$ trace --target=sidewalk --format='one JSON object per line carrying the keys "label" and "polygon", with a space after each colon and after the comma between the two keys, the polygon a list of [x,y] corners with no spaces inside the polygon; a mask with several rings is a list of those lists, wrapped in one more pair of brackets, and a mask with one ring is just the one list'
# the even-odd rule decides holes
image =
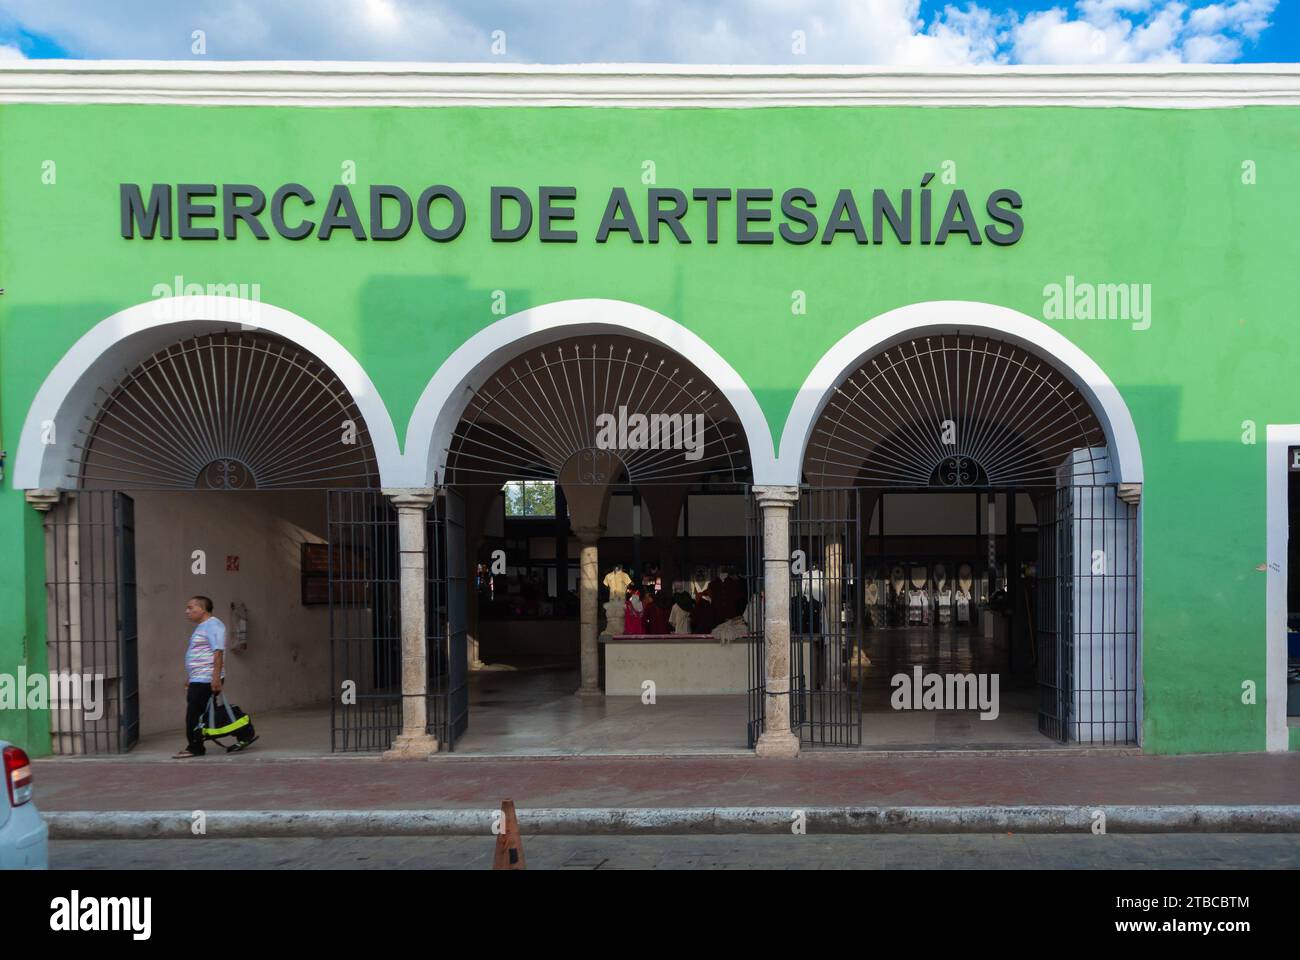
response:
{"label": "sidewalk", "polygon": [[638,808],[765,807],[769,808],[922,807],[1300,805],[1300,753],[1175,756],[1026,754],[990,756],[963,754],[893,755],[811,752],[791,761],[752,757],[597,757],[473,759],[442,755],[428,761],[388,762],[370,758],[287,761],[258,760],[250,754],[159,763],[81,758],[34,760],[35,801],[42,811],[298,810],[479,810],[497,808],[508,797],[520,808]]}

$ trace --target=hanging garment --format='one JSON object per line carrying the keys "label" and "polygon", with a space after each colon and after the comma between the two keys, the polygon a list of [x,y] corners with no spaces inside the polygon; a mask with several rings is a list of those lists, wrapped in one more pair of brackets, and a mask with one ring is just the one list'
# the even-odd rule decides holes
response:
{"label": "hanging garment", "polygon": [[620,568],[616,568],[607,573],[603,580],[603,584],[609,589],[611,599],[617,599],[624,596],[632,578]]}
{"label": "hanging garment", "polygon": [[942,624],[947,624],[951,622],[952,618],[952,593],[946,589],[938,593],[938,622]]}
{"label": "hanging garment", "polygon": [[714,580],[710,583],[706,592],[714,606],[714,614],[718,623],[743,615],[748,598],[748,592],[744,583],[738,577],[728,576]]}
{"label": "hanging garment", "polygon": [[670,632],[669,615],[668,609],[655,602],[651,602],[645,606],[644,625],[646,634],[666,634]]}
{"label": "hanging garment", "polygon": [[917,624],[923,622],[923,597],[921,591],[914,591],[909,592],[907,600],[908,604],[908,622],[912,624]]}
{"label": "hanging garment", "polygon": [[957,597],[957,619],[959,623],[970,623],[970,602],[969,597],[966,593],[958,592]]}
{"label": "hanging garment", "polygon": [[641,635],[645,633],[644,624],[644,610],[638,595],[633,595],[625,600],[625,614],[624,633],[628,635]]}
{"label": "hanging garment", "polygon": [[674,603],[669,614],[669,624],[673,633],[691,633],[691,620],[690,613],[677,604]]}
{"label": "hanging garment", "polygon": [[790,627],[792,632],[799,635],[820,635],[822,631],[821,605],[818,601],[805,597],[793,597],[791,605],[791,622]]}

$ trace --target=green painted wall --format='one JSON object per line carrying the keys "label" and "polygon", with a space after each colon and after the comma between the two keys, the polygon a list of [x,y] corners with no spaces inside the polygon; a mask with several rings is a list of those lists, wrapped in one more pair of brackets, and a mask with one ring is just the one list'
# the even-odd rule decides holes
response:
{"label": "green painted wall", "polygon": [[[777,433],[795,392],[822,353],[850,329],[893,307],[936,298],[986,301],[1042,317],[1044,285],[1065,280],[1152,284],[1153,322],[1144,332],[1116,319],[1053,322],[1103,368],[1125,397],[1139,431],[1145,463],[1145,736],[1147,749],[1162,752],[1260,750],[1264,745],[1264,707],[1240,704],[1242,681],[1264,685],[1265,521],[1264,424],[1300,422],[1300,403],[1292,384],[1300,182],[1294,173],[1300,110],[1276,108],[1188,111],[1044,108],[860,108],[735,110],[194,108],[131,106],[0,106],[1,442],[12,456],[29,403],[46,373],[81,334],[115,310],[150,299],[153,287],[180,274],[189,282],[260,283],[262,299],[308,318],[338,339],[371,374],[402,437],[412,405],[437,367],[466,337],[493,321],[491,291],[506,290],[509,311],[572,297],[608,297],[636,302],[678,320],[712,344],[748,382]],[[611,186],[625,186],[643,210],[642,163],[655,161],[659,186],[806,187],[816,191],[823,218],[838,188],[887,188],[893,197],[950,159],[978,211],[993,188],[1014,187],[1024,198],[1025,237],[1013,247],[971,246],[959,235],[944,246],[859,246],[843,235],[832,245],[735,245],[734,205],[724,206],[718,245],[705,245],[702,205],[685,218],[695,244],[632,245],[624,235],[598,246],[593,236]],[[414,194],[430,183],[451,183],[467,198],[469,225],[456,242],[436,245],[417,233],[397,243],[359,242],[343,231],[328,241],[127,241],[118,236],[118,183],[250,182],[270,191],[285,181],[302,181],[323,200],[346,160],[355,161],[360,204],[370,183],[399,184]],[[39,528],[18,493],[0,494],[0,537],[11,546],[0,560],[0,671],[13,669],[39,625]],[[578,244],[504,243],[488,242],[487,189],[499,185],[576,185]],[[807,292],[807,316],[790,315],[793,290]],[[1242,420],[1258,423],[1259,444],[1242,444]],[[1256,163],[1258,183],[1241,183],[1245,160]],[[43,184],[44,161],[56,163],[56,183]],[[0,714],[0,736],[17,721]]]}

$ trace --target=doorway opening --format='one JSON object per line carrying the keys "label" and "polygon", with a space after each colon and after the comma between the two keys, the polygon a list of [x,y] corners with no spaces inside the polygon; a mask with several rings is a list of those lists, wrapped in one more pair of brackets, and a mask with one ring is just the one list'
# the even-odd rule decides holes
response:
{"label": "doorway opening", "polygon": [[836,387],[815,425],[803,460],[805,486],[791,519],[792,585],[792,723],[805,745],[902,749],[1019,748],[1137,743],[1137,603],[1139,580],[1136,506],[1121,499],[1111,476],[1107,437],[1085,399],[1050,363],[1018,345],[983,336],[952,334],[905,340],[867,358]]}
{"label": "doorway opening", "polygon": [[[368,726],[357,718],[394,683],[382,672],[357,673],[358,706],[338,696],[353,645],[370,644],[373,663],[398,659],[385,623],[396,614],[382,585],[386,561],[373,554],[365,640],[345,630],[337,614],[346,580],[341,543],[333,544],[329,498],[349,489],[380,500],[377,461],[366,423],[340,380],[314,356],[286,340],[263,332],[229,331],[207,333],[172,342],[148,356],[95,398],[80,425],[62,499],[46,516],[48,649],[51,671],[78,667],[103,676],[114,714],[89,725],[84,711],[51,710],[54,751],[63,755],[130,751],[145,759],[172,754],[184,741],[185,651],[192,626],[182,614],[188,598],[206,596],[226,628],[226,691],[253,716],[261,738],[259,755],[296,756],[359,748],[355,735],[339,748],[339,734]],[[381,748],[383,725],[369,724],[380,731],[365,748]]]}
{"label": "doorway opening", "polygon": [[[479,372],[447,452],[445,483],[464,497],[466,509],[470,690],[468,731],[456,749],[478,754],[744,751],[750,598],[745,568],[748,455],[740,420],[725,397],[688,359],[657,343],[622,333],[592,333],[547,343]],[[722,620],[731,621],[734,643],[724,644],[711,634]]]}

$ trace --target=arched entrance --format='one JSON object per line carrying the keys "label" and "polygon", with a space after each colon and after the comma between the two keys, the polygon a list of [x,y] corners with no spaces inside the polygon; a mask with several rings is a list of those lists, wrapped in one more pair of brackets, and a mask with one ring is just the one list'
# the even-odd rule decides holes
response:
{"label": "arched entrance", "polygon": [[[791,650],[791,724],[804,743],[910,748],[1023,747],[1063,742],[1094,744],[1135,743],[1138,737],[1139,534],[1136,484],[1124,485],[1113,425],[1128,416],[1095,400],[1112,388],[1096,370],[1083,377],[1030,340],[1049,341],[1028,319],[990,307],[983,311],[995,323],[966,326],[963,305],[954,305],[945,325],[930,310],[918,329],[889,314],[844,339],[876,339],[856,355],[838,347],[827,356],[838,368],[812,416],[804,393],[786,428],[802,435],[801,496],[791,515],[792,577]],[[1135,441],[1126,450],[1130,477],[1134,468]]]}
{"label": "arched entrance", "polygon": [[[96,676],[104,682],[104,711],[94,718],[66,703],[50,711],[56,753],[120,752],[171,753],[183,742],[184,695],[178,682],[188,625],[180,614],[189,596],[207,596],[227,629],[227,680],[235,701],[254,711],[268,749],[288,755],[386,747],[403,724],[395,509],[380,492],[380,465],[369,423],[342,377],[303,345],[265,329],[213,328],[199,333],[191,322],[167,327],[122,328],[98,357],[72,350],[42,389],[69,452],[56,488],[28,497],[46,507],[48,652],[51,673]],[[117,379],[103,380],[103,355],[113,355],[126,369]],[[48,462],[23,464],[51,478]],[[124,345],[156,347],[141,357]],[[350,681],[351,700],[333,694]]]}
{"label": "arched entrance", "polygon": [[[447,443],[443,480],[465,502],[470,576],[471,692],[469,733],[457,748],[474,752],[607,752],[744,748],[749,628],[742,629],[750,592],[746,556],[746,489],[752,474],[746,431],[731,399],[694,362],[637,328],[599,325],[576,332],[559,325],[547,339],[482,359],[472,371]],[[711,632],[728,620],[736,642],[723,646]],[[723,615],[690,610],[698,592]]]}

